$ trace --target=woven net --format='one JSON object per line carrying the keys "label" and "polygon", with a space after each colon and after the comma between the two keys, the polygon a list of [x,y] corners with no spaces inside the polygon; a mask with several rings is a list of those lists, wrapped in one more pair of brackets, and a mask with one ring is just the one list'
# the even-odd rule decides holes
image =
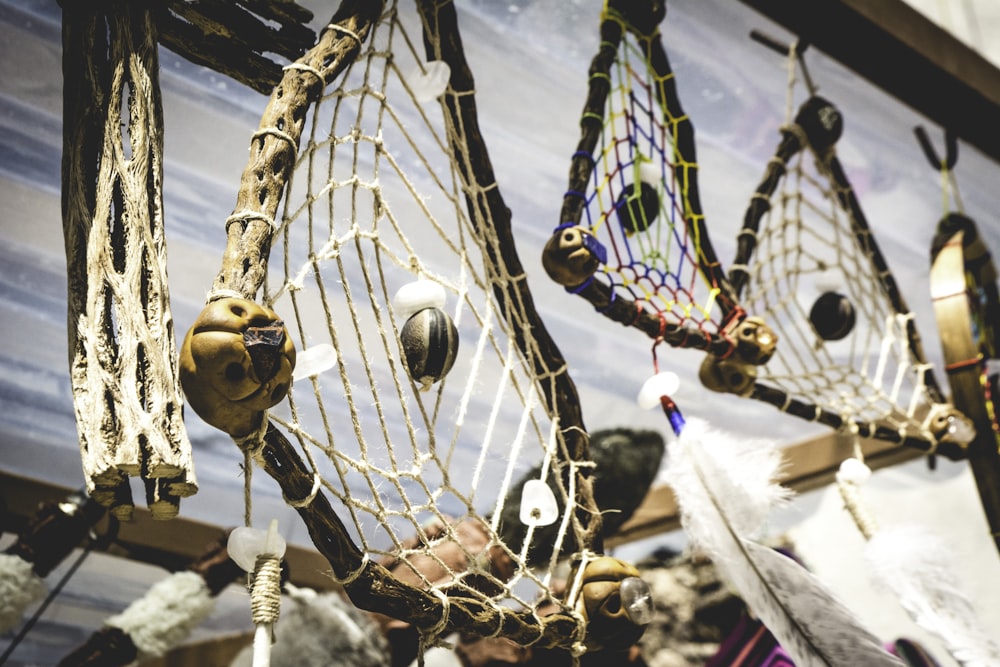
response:
{"label": "woven net", "polygon": [[[565,195],[560,225],[555,232],[578,226],[595,242],[591,248],[599,264],[595,274],[579,285],[567,285],[567,290],[587,296],[595,281],[606,289],[608,302],[594,305],[613,320],[615,303],[629,303],[632,314],[624,323],[646,328],[636,320],[647,317],[658,323],[655,333],[671,345],[709,347],[732,317],[741,317],[711,244],[700,203],[693,125],[680,104],[671,67],[660,40],[656,4],[628,6],[613,1],[606,3],[602,15],[600,48],[590,67],[590,91],[581,120],[582,136],[572,164],[569,190]],[[669,331],[686,331],[686,336],[664,335]]]}
{"label": "woven net", "polygon": [[[942,438],[954,437],[958,417],[944,400],[922,351],[914,320],[871,231],[835,151],[841,121],[837,110],[823,99],[811,95],[795,114],[796,99],[802,92],[793,48],[789,63],[788,121],[781,129],[783,139],[751,201],[730,276],[746,309],[765,318],[780,340],[773,358],[760,369],[754,397],[764,399],[789,412],[855,433],[934,449]],[[952,415],[943,429],[941,416]]]}
{"label": "woven net", "polygon": [[[340,82],[308,108],[298,151],[270,241],[273,259],[264,278],[260,302],[281,316],[295,343],[299,360],[288,400],[270,410],[269,417],[296,444],[322,491],[338,498],[349,535],[368,560],[382,562],[397,579],[434,592],[445,607],[438,627],[420,629],[431,639],[448,627],[448,598],[476,599],[491,607],[536,616],[541,605],[563,610],[576,619],[573,603],[556,594],[556,564],[572,554],[585,560],[597,525],[589,496],[586,437],[576,408],[563,410],[559,401],[576,396],[563,364],[536,317],[508,230],[495,214],[506,214],[486,158],[465,139],[474,132],[473,88],[458,89],[455,71],[434,90],[443,46],[432,27],[390,3]],[[416,280],[435,284],[447,297],[437,309],[454,323],[458,344],[453,367],[441,379],[418,377],[403,347],[404,325],[413,315],[394,296]],[[527,470],[554,494],[555,530],[536,553],[535,520],[511,529],[512,515],[546,512],[515,492]],[[284,134],[282,127],[262,127],[254,142]],[[238,209],[230,223],[267,217]],[[568,646],[582,637],[581,624],[561,640]],[[429,36],[426,56],[418,51],[421,27]],[[300,76],[319,76],[307,65],[293,65]],[[491,632],[509,635],[499,616]],[[212,298],[235,296],[217,286]],[[295,505],[310,505],[315,489]]]}

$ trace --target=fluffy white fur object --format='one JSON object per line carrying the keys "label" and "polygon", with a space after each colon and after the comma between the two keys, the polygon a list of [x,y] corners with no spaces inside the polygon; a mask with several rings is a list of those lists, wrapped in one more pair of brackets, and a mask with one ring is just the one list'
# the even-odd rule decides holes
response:
{"label": "fluffy white fur object", "polygon": [[[390,664],[390,653],[387,643],[374,622],[335,593],[317,593],[302,588],[294,596],[283,598],[281,617],[275,627],[276,642],[271,648],[270,667],[328,667],[335,664],[339,667],[367,667]],[[234,658],[229,667],[249,667],[252,663],[252,647],[247,647]]]}
{"label": "fluffy white fur object", "polygon": [[109,618],[104,624],[120,629],[129,635],[139,652],[140,659],[158,657],[181,643],[214,609],[215,601],[202,577],[194,572],[184,571],[175,573],[153,585],[144,597],[137,600],[121,613]]}
{"label": "fluffy white fur object", "polygon": [[0,635],[17,626],[21,622],[24,610],[32,603],[40,599],[45,595],[46,587],[42,579],[33,572],[33,565],[18,556],[7,554],[0,554]]}
{"label": "fluffy white fur object", "polygon": [[873,573],[876,582],[896,594],[902,606],[920,626],[939,637],[950,654],[965,667],[994,667],[1000,664],[1000,646],[984,629],[969,598],[961,588],[956,572],[957,564],[951,550],[943,539],[926,528],[916,524],[902,524],[882,529],[875,533],[866,546],[865,557]]}

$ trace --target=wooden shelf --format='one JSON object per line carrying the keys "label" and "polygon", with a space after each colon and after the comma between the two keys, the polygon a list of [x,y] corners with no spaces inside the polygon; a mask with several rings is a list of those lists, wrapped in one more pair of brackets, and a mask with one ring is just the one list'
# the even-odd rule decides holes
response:
{"label": "wooden shelf", "polygon": [[[842,461],[854,455],[853,439],[835,432],[787,447],[783,450],[786,458],[785,473],[780,479],[783,485],[799,493],[819,488],[832,482]],[[679,510],[672,490],[666,486],[658,486],[651,490],[644,501],[615,537],[606,540],[607,546],[616,546],[681,528]],[[873,470],[899,464],[926,455],[919,450],[879,440],[862,440],[861,447],[867,465]]]}

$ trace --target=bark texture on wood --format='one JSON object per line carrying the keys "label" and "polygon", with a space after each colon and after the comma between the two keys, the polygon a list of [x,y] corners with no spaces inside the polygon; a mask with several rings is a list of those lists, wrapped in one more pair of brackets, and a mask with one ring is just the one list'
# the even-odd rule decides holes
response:
{"label": "bark texture on wood", "polygon": [[150,488],[151,510],[161,519],[177,515],[179,499],[197,491],[189,443],[183,423],[173,327],[167,283],[162,196],[163,123],[159,90],[156,32],[149,3],[116,1],[65,4],[63,21],[64,85],[63,223],[67,257],[69,358],[82,458],[89,493],[122,519],[131,516],[132,501],[127,475],[143,476]]}
{"label": "bark texture on wood", "polygon": [[238,295],[253,301],[263,282],[270,250],[275,219],[286,183],[296,160],[299,141],[309,106],[317,100],[325,88],[354,61],[383,7],[382,1],[345,0],[321,35],[317,44],[292,67],[287,69],[272,94],[250,148],[250,159],[243,173],[234,212],[227,222],[227,242],[222,268],[215,281],[211,299]]}

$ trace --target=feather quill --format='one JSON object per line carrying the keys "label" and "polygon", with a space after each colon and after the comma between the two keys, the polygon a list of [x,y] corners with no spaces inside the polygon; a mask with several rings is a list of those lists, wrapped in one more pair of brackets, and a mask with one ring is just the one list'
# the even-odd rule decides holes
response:
{"label": "feather quill", "polygon": [[668,448],[667,482],[675,490],[685,530],[694,545],[704,550],[751,609],[760,618],[799,667],[902,666],[902,662],[885,651],[879,640],[860,624],[852,613],[839,602],[820,580],[791,559],[752,540],[762,528],[771,509],[791,494],[775,482],[782,458],[773,443],[741,441],[709,427],[703,420],[688,420]]}
{"label": "feather quill", "polygon": [[939,637],[952,657],[965,667],[995,667],[1000,664],[1000,647],[984,630],[971,602],[962,590],[955,573],[951,551],[941,538],[922,526],[914,524],[902,524],[877,530],[865,547],[865,557],[878,583],[894,593],[902,606],[919,626]]}

